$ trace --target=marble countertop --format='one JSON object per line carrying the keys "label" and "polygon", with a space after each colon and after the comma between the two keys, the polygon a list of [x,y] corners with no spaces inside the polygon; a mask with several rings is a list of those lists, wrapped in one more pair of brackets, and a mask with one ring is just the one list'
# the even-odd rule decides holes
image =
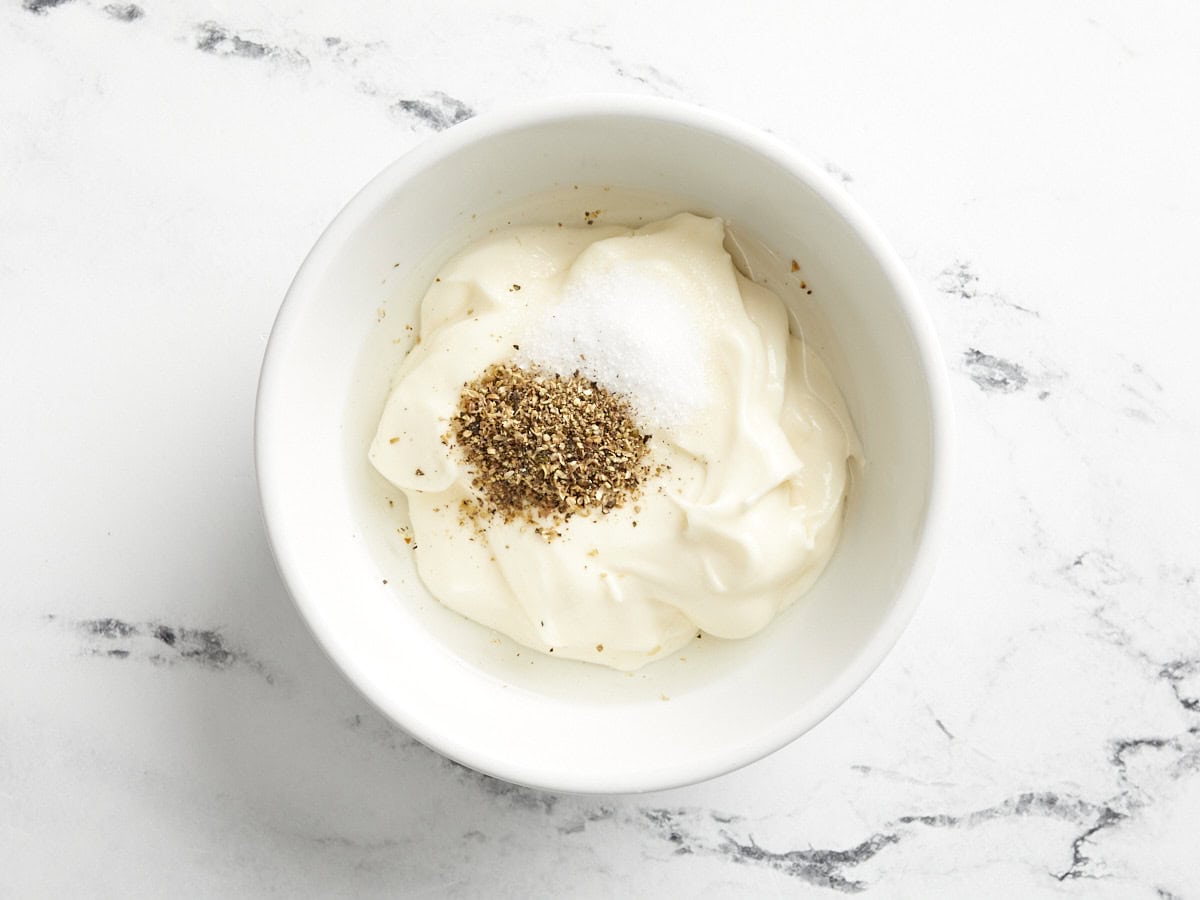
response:
{"label": "marble countertop", "polygon": [[[0,8],[0,538],[5,625],[0,636],[0,895],[7,896],[595,896],[1165,897],[1200,897],[1200,528],[1197,252],[1200,241],[1200,9],[1193,3],[841,4],[466,4],[398,9],[384,2],[11,0]],[[379,716],[323,658],[284,592],[263,539],[251,456],[256,375],[273,317],[298,262],[347,197],[389,161],[455,121],[523,99],[585,89],[678,97],[734,114],[787,140],[827,167],[882,225],[922,287],[950,369],[960,450],[952,530],[928,598],[890,658],[852,699],[813,732],[762,762],[709,783],[655,795],[604,798],[546,795],[479,776],[425,749]]]}

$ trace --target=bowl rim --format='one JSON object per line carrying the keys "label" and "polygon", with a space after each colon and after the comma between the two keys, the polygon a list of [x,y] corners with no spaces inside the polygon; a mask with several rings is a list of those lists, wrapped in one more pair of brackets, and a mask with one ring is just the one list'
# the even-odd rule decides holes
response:
{"label": "bowl rim", "polygon": [[[786,142],[731,116],[681,101],[635,95],[593,93],[564,95],[517,104],[482,114],[428,138],[390,163],[361,188],[324,229],[300,265],[275,316],[264,353],[256,398],[254,426],[254,462],[264,528],[281,580],[318,645],[354,687],[391,720],[427,746],[461,764],[503,780],[549,791],[584,794],[636,793],[674,788],[705,781],[747,766],[779,750],[816,726],[850,697],[882,663],[911,620],[932,577],[947,524],[954,454],[954,414],[943,354],[923,298],[906,267],[880,229],[830,175]],[[879,626],[837,677],[806,705],[750,740],[732,741],[723,753],[706,756],[685,765],[648,768],[616,777],[577,772],[545,773],[513,760],[489,754],[486,747],[464,745],[432,724],[410,715],[382,685],[375,684],[323,628],[315,612],[320,601],[305,589],[298,555],[289,544],[288,529],[276,510],[283,487],[272,478],[270,459],[279,441],[273,439],[272,400],[286,377],[281,349],[301,325],[304,299],[348,236],[373,214],[377,206],[414,175],[467,146],[500,134],[557,122],[607,117],[652,120],[697,129],[732,141],[781,166],[815,192],[862,240],[890,283],[912,333],[930,409],[930,477],[925,512],[909,570]]]}

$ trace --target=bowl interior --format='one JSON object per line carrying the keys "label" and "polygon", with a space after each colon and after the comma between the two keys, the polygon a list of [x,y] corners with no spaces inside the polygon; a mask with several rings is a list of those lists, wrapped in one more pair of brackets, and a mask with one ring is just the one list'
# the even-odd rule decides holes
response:
{"label": "bowl interior", "polygon": [[[356,197],[318,242],[295,280],[272,335],[260,390],[257,434],[260,487],[273,547],[290,590],[321,643],[344,671],[380,708],[420,739],[463,763],[497,776],[546,789],[606,792],[663,788],[720,774],[772,751],[811,727],[853,691],[882,658],[910,616],[927,575],[931,505],[941,487],[943,416],[938,356],[918,299],[890,250],[826,177],[769,139],[718,117],[675,104],[594,100],[470,122],[440,136],[392,165]],[[797,325],[830,365],[860,433],[867,463],[856,475],[842,539],[830,565],[813,590],[756,637],[736,643],[704,639],[632,675],[535,655],[441,607],[422,587],[397,528],[403,517],[402,499],[371,471],[365,454],[393,369],[408,346],[417,303],[440,262],[493,227],[530,222],[582,222],[582,210],[600,208],[606,221],[632,224],[684,209],[723,216],[753,262],[754,274],[784,295]],[[794,257],[812,294],[797,290],[787,271]]]}

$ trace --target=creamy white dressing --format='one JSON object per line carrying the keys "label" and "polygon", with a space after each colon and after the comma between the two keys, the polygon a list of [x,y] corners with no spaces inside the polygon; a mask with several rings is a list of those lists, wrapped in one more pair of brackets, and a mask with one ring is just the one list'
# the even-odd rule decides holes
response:
{"label": "creamy white dressing", "polygon": [[[636,230],[620,227],[518,227],[499,232],[469,247],[444,266],[422,301],[417,343],[399,367],[368,455],[376,469],[407,496],[419,574],[434,597],[460,613],[541,652],[632,670],[683,646],[701,631],[723,638],[744,638],[760,630],[807,589],[824,568],[836,544],[848,481],[848,460],[860,452],[848,413],[824,364],[789,327],[785,306],[775,294],[740,275],[723,246],[722,220],[681,214]],[[481,529],[460,522],[460,502],[475,496],[471,472],[446,436],[463,386],[495,362],[536,362],[537,346],[561,348],[562,335],[548,343],[546,324],[558,318],[579,329],[583,348],[603,353],[597,337],[627,334],[625,352],[654,350],[646,335],[662,334],[661,372],[611,379],[605,386],[626,392],[636,409],[643,394],[652,466],[666,466],[635,502],[602,515],[572,518],[550,542],[526,523],[491,520]],[[609,321],[570,314],[567,299],[587,294],[587,285],[651,283],[658,298],[679,299],[678,333],[664,333],[661,302],[643,323],[634,304]],[[673,339],[687,333],[693,356]],[[668,389],[654,393],[654,378]]]}

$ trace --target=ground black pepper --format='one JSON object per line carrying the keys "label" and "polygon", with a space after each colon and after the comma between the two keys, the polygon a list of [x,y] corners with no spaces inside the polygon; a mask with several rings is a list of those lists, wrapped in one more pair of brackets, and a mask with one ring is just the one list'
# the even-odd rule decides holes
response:
{"label": "ground black pepper", "polygon": [[[462,505],[465,516],[475,518],[498,515],[508,522],[519,517],[529,520],[546,519],[557,525],[576,515],[607,512],[637,497],[650,468],[646,465],[649,436],[642,433],[627,400],[578,374],[567,377],[509,364],[492,366],[476,380],[464,386],[450,432],[474,473],[472,484],[480,492],[482,503]],[[555,535],[552,528],[539,529],[548,537]]]}

